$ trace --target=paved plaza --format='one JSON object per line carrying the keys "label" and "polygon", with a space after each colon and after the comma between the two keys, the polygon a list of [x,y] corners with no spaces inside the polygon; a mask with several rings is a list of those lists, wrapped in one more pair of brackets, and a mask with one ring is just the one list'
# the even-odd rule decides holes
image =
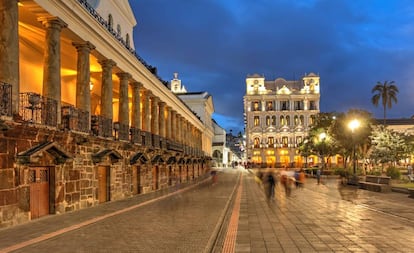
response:
{"label": "paved plaza", "polygon": [[96,207],[60,215],[52,215],[38,219],[22,225],[0,230],[0,252],[192,252],[414,252],[414,200],[402,193],[376,193],[358,189],[352,186],[341,186],[336,179],[325,179],[323,184],[317,185],[315,180],[307,179],[304,189],[295,189],[290,197],[286,197],[280,183],[276,188],[276,198],[268,202],[261,187],[257,184],[251,171],[227,168],[218,172],[218,181],[214,186],[208,178],[182,188],[145,196],[138,196],[120,201],[109,202]]}

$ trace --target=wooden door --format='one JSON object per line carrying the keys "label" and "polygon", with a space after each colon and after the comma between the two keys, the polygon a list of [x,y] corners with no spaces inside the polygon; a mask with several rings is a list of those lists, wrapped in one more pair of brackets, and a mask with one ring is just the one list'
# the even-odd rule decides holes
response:
{"label": "wooden door", "polygon": [[45,167],[33,167],[35,168],[30,168],[29,172],[30,192],[30,203],[31,219],[35,219],[49,214],[49,182],[50,178],[49,173],[49,168]]}
{"label": "wooden door", "polygon": [[153,169],[153,190],[157,190],[159,187],[159,170],[158,166],[154,166]]}
{"label": "wooden door", "polygon": [[110,200],[110,196],[109,171],[109,167],[105,166],[99,166],[98,169],[98,197],[99,203],[101,203],[106,202]]}
{"label": "wooden door", "polygon": [[141,192],[141,170],[140,166],[136,166],[133,171],[132,179],[133,189],[133,194],[140,194]]}

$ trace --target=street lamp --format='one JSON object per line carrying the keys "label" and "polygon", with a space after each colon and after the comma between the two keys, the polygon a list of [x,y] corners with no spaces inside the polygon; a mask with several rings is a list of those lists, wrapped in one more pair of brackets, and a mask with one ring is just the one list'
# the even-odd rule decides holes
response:
{"label": "street lamp", "polygon": [[353,148],[353,169],[354,177],[356,174],[356,145],[354,137],[354,133],[356,129],[360,127],[360,121],[356,119],[353,119],[353,120],[349,122],[348,126],[351,130],[352,134]]}

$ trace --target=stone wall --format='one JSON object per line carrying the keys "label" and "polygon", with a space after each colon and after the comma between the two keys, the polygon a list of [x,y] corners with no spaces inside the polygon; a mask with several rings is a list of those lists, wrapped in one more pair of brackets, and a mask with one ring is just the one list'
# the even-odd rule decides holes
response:
{"label": "stone wall", "polygon": [[[39,126],[9,122],[9,129],[0,133],[0,227],[6,227],[29,221],[31,217],[30,196],[30,168],[37,167],[48,167],[50,172],[49,191],[49,214],[59,214],[91,207],[99,204],[98,166],[109,166],[110,201],[115,201],[133,196],[133,189],[138,186],[133,184],[133,171],[138,165],[140,169],[140,190],[141,194],[173,186],[182,182],[192,181],[209,170],[205,166],[194,164],[171,164],[161,163],[151,164],[151,160],[145,163],[130,164],[131,157],[138,152],[145,152],[149,158],[158,155],[164,155],[169,152],[165,150],[153,150],[147,151],[146,147],[118,141],[67,131],[57,131],[53,129]],[[103,150],[109,150],[108,155],[103,155],[97,160],[92,157]],[[51,143],[48,147],[36,149],[40,144],[46,142]],[[156,171],[157,167],[159,176],[155,177]],[[197,165],[201,168],[198,175]],[[28,155],[22,157],[22,152]],[[178,172],[181,165],[181,174]]]}

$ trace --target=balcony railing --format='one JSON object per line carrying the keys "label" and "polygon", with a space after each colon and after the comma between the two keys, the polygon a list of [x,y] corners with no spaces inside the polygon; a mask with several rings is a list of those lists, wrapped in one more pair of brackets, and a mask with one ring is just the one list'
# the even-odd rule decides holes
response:
{"label": "balcony railing", "polygon": [[82,110],[77,108],[72,105],[67,105],[69,106],[62,106],[62,127],[65,129],[83,132],[88,133],[89,131],[89,112]]}
{"label": "balcony railing", "polygon": [[112,119],[109,119],[99,115],[92,115],[91,120],[91,128],[93,135],[97,136],[106,137],[112,137]]}
{"label": "balcony railing", "polygon": [[113,126],[114,130],[114,136],[116,140],[120,140],[127,141],[129,140],[129,125],[123,124],[119,122],[114,122]]}
{"label": "balcony railing", "polygon": [[41,124],[56,127],[57,125],[57,101],[50,98],[44,97],[39,94],[31,92],[25,93],[20,93],[20,97],[19,101],[20,103],[19,110],[19,114],[23,120],[35,124]]}
{"label": "balcony railing", "polygon": [[131,135],[130,139],[132,143],[138,144],[142,144],[141,132],[140,129],[134,128],[130,128],[130,137]]}
{"label": "balcony railing", "polygon": [[13,85],[2,82],[0,82],[0,100],[1,98],[0,105],[0,116],[12,116],[12,86]]}

